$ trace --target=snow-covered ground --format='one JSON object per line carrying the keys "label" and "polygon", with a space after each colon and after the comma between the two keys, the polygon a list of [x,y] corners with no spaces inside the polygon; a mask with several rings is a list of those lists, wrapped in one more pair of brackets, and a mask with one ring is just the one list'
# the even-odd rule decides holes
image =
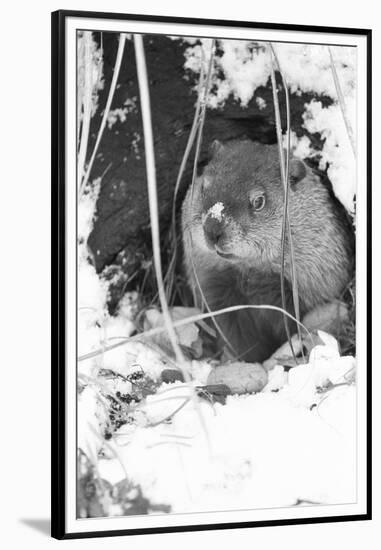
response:
{"label": "snow-covered ground", "polygon": [[[111,441],[103,446],[101,437],[105,415],[99,392],[90,383],[79,396],[79,414],[80,422],[79,445],[92,459],[104,447],[104,454],[97,460],[99,476],[113,485],[127,478],[129,482],[140,487],[152,505],[168,505],[173,512],[207,511],[284,506],[313,503],[328,504],[350,503],[356,501],[356,405],[355,360],[351,357],[340,357],[334,338],[321,333],[325,342],[313,349],[309,364],[295,367],[287,373],[282,366],[276,366],[270,372],[268,384],[260,394],[228,396],[224,405],[197,398],[193,400],[195,386],[204,384],[212,367],[206,362],[193,361],[192,384],[163,384],[130,414],[130,421],[116,430]],[[138,364],[154,379],[160,371],[160,355],[141,344],[127,344],[124,352],[126,358],[123,373],[126,377]],[[132,392],[127,383],[113,382],[115,391]],[[124,514],[121,505],[113,505],[112,515]],[[93,432],[100,434],[98,441]]]}
{"label": "snow-covered ground", "polygon": [[[114,484],[124,479],[122,461],[131,479],[141,487],[145,496],[153,503],[170,505],[173,512],[205,511],[286,506],[309,502],[325,504],[351,503],[356,501],[356,385],[337,386],[326,393],[313,395],[310,389],[311,368],[306,368],[306,377],[286,383],[278,392],[266,391],[253,395],[229,396],[225,405],[199,402],[196,408],[192,400],[172,418],[171,422],[147,428],[123,426],[115,435],[119,458],[101,459],[98,465],[101,477]],[[179,406],[191,392],[179,384],[172,392],[162,387],[155,396],[147,400],[147,410],[151,420],[162,418]],[[285,382],[283,374],[277,370],[273,373],[278,380],[272,387]],[[162,401],[170,395],[171,401]]]}

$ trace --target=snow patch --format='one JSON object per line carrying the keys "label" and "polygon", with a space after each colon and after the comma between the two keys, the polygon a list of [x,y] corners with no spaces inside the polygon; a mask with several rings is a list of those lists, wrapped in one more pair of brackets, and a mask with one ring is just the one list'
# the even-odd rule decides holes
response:
{"label": "snow patch", "polygon": [[208,211],[208,215],[209,215],[213,218],[217,219],[219,221],[223,220],[222,219],[222,213],[224,209],[224,206],[222,202],[216,202]]}
{"label": "snow patch", "polygon": [[80,242],[86,242],[92,230],[96,214],[96,203],[100,192],[101,184],[101,178],[92,181],[90,185],[88,184],[81,197],[78,206],[78,226],[77,230],[78,234],[78,238]]}
{"label": "snow patch", "polygon": [[[297,158],[303,159],[315,156],[317,153],[311,146],[311,141],[309,137],[305,135],[300,137],[298,137],[296,133],[291,130],[290,135],[290,147],[292,155]],[[287,136],[285,133],[283,136],[283,147],[286,148],[288,144]]]}
{"label": "snow patch", "polygon": [[261,97],[257,96],[259,97],[256,97],[256,102],[258,106],[259,109],[262,110],[266,108],[267,104],[265,100]]}
{"label": "snow patch", "polygon": [[[354,199],[356,192],[356,160],[352,150],[340,107],[336,103],[328,107],[323,107],[321,102],[313,100],[306,107],[305,113],[303,115],[304,123],[304,127],[311,133],[319,132],[325,141],[321,153],[320,168],[323,170],[327,168],[327,173],[329,178],[332,183],[333,189],[336,196],[348,211],[353,213],[354,209]],[[347,98],[347,108],[349,117],[351,121],[355,120],[356,103],[354,98]]]}
{"label": "snow patch", "polygon": [[107,119],[108,128],[111,129],[114,124],[118,121],[122,123],[126,121],[128,113],[135,112],[137,108],[136,109],[137,96],[126,99],[122,107],[111,110],[109,112]]}

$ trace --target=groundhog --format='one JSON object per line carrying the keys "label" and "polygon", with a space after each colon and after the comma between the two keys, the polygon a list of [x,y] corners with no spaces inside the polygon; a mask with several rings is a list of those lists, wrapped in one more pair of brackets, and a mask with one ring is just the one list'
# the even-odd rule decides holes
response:
{"label": "groundhog", "polygon": [[[234,141],[224,144],[214,142],[211,160],[186,196],[182,208],[182,231],[186,274],[198,306],[205,308],[196,283],[195,271],[210,310],[214,311],[233,305],[274,305],[282,308],[280,276],[282,259],[281,241],[284,203],[284,189],[281,179],[278,146],[245,141]],[[288,209],[298,286],[300,314],[301,318],[316,306],[339,298],[353,274],[354,238],[344,210],[318,172],[299,159],[291,157],[289,169],[290,188]],[[264,362],[287,338],[283,314],[273,310],[250,308],[214,317],[229,344],[230,355],[251,362]],[[285,288],[287,311],[295,316],[293,308],[289,243],[286,237],[285,248]],[[297,326],[289,320],[290,333],[295,332]]]}

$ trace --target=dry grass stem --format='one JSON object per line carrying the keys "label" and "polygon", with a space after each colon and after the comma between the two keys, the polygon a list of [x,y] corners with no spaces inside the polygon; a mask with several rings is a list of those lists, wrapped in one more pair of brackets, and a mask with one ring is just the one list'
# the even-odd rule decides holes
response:
{"label": "dry grass stem", "polygon": [[348,116],[347,111],[346,105],[336,68],[331,47],[328,46],[332,73],[340,107],[346,128],[349,140],[351,144],[352,150],[355,157],[356,157],[356,147],[354,138],[353,134],[353,130]]}
{"label": "dry grass stem", "polygon": [[[290,250],[290,261],[293,301],[296,318],[300,323],[299,297],[297,283],[297,278],[291,229],[288,210],[289,188],[289,169],[290,147],[290,131],[291,122],[288,86],[280,67],[274,46],[270,42],[271,62],[271,78],[276,124],[276,129],[280,164],[281,176],[284,189],[284,203],[283,218],[281,240],[282,253],[281,272],[281,285],[282,307],[286,310],[285,281],[285,248],[286,232]],[[286,158],[284,158],[284,153],[282,139],[282,131],[279,102],[275,76],[274,63],[281,76],[286,98],[286,118],[287,122],[286,133]],[[288,341],[295,361],[297,361],[292,342],[287,318],[283,317]],[[297,325],[299,339],[301,340],[301,335],[299,325]]]}
{"label": "dry grass stem", "polygon": [[157,188],[156,183],[156,174],[151,114],[148,80],[143,41],[142,35],[134,34],[135,51],[143,124],[148,193],[149,199],[149,205],[153,251],[153,258],[160,302],[164,321],[177,361],[182,368],[185,380],[189,377],[185,364],[185,359],[178,343],[177,337],[170,314],[164,288],[161,259]]}
{"label": "dry grass stem", "polygon": [[189,136],[184,154],[181,163],[175,186],[172,207],[171,232],[171,238],[173,250],[171,259],[165,278],[167,280],[166,293],[168,301],[171,301],[173,290],[174,274],[177,256],[177,242],[176,219],[176,205],[178,192],[182,178],[197,132],[200,120],[201,100],[204,83],[204,72],[203,65],[202,63],[198,89],[198,94],[194,117],[191,130]]}

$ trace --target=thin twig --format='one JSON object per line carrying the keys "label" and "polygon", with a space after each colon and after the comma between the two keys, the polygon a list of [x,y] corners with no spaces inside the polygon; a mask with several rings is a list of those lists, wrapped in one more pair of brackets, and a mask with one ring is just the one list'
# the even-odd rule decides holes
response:
{"label": "thin twig", "polygon": [[[294,251],[292,234],[288,208],[289,200],[289,189],[290,185],[289,180],[290,151],[291,147],[290,139],[291,135],[291,117],[288,85],[280,65],[275,48],[271,42],[270,44],[271,50],[279,72],[281,77],[285,93],[286,105],[286,138],[287,142],[286,153],[285,170],[283,183],[284,185],[284,205],[282,229],[281,244],[282,255],[281,266],[282,305],[283,308],[286,308],[285,299],[284,278],[285,260],[285,248],[286,231],[290,250],[290,260],[291,276],[293,299],[293,304],[296,318],[300,321],[300,315],[299,298],[297,274]],[[299,325],[296,326],[300,344],[302,339]],[[294,351],[291,344],[291,349],[295,359]],[[303,360],[305,355],[302,350]],[[278,105],[278,113],[279,111],[279,103]]]}

